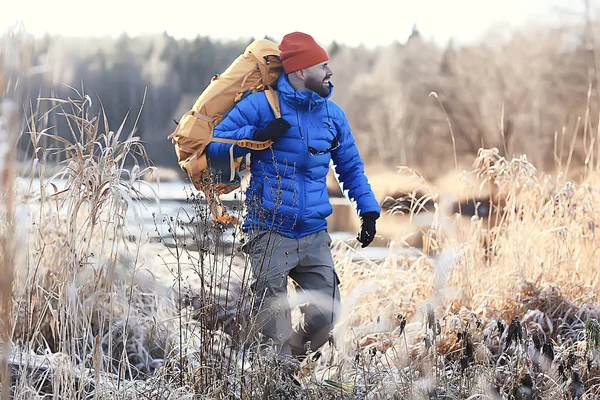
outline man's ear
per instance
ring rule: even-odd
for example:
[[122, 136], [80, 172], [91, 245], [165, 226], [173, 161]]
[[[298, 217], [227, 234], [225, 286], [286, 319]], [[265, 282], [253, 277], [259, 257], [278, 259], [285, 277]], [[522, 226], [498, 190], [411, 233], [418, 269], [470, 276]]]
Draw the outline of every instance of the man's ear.
[[304, 81], [306, 77], [306, 69], [299, 69], [301, 70], [294, 71], [294, 73], [298, 79]]

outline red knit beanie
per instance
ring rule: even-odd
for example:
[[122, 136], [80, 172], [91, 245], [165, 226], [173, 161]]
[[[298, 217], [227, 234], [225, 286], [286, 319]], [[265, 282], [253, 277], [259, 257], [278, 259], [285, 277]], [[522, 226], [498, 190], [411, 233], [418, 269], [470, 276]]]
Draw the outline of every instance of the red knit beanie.
[[279, 46], [280, 53], [280, 57], [285, 73], [289, 73], [315, 65], [330, 60], [326, 50], [316, 43], [316, 42], [310, 35], [299, 32], [293, 32], [284, 36]]

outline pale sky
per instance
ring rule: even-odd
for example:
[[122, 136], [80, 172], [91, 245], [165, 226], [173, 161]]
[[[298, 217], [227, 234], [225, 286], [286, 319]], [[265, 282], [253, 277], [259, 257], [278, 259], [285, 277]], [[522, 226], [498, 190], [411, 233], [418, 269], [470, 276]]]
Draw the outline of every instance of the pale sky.
[[[451, 36], [460, 43], [476, 40], [493, 24], [507, 27], [520, 27], [528, 23], [566, 17], [564, 10], [573, 10], [581, 14], [571, 18], [583, 18], [584, 0], [397, 0], [301, 0], [276, 2], [272, 0], [198, 0], [194, 1], [174, 0], [159, 1], [119, 0], [86, 1], [76, 0], [19, 0], [4, 0], [0, 17], [0, 31], [22, 20], [26, 30], [39, 37], [46, 32], [71, 36], [91, 36], [110, 35], [116, 37], [125, 31], [131, 36], [146, 33], [158, 33], [166, 31], [172, 36], [193, 38], [198, 35], [230, 39], [270, 36], [279, 41], [286, 32], [298, 30], [311, 34], [319, 42], [327, 44], [334, 40], [351, 45], [365, 44], [369, 47], [398, 40], [404, 42], [415, 23], [424, 36], [444, 45]], [[267, 7], [274, 6], [271, 17], [266, 17]], [[218, 5], [226, 7], [227, 15]]]

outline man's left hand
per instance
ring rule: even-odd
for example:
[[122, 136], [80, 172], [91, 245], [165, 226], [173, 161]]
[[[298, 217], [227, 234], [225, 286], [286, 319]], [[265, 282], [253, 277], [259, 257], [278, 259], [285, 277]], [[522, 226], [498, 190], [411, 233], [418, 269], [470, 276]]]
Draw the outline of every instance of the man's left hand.
[[375, 236], [376, 232], [376, 221], [379, 216], [377, 213], [369, 212], [362, 215], [361, 216], [362, 221], [361, 226], [361, 230], [357, 238], [358, 242], [362, 243], [362, 248], [364, 248], [371, 244]]

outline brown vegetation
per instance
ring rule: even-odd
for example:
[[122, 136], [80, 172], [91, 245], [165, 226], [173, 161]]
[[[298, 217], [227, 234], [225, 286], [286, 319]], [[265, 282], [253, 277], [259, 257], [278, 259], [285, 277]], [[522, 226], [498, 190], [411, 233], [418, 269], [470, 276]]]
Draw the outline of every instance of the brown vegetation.
[[479, 148], [498, 148], [502, 155], [510, 158], [524, 154], [542, 171], [576, 173], [563, 170], [570, 153], [576, 166], [599, 160], [585, 160], [590, 147], [596, 147], [598, 100], [596, 85], [595, 55], [584, 25], [567, 28], [527, 28], [515, 34], [504, 44], [482, 43], [459, 47], [450, 42], [444, 50], [416, 35], [405, 44], [370, 50], [362, 48], [341, 50], [331, 62], [342, 84], [336, 86], [334, 97], [346, 110], [354, 128], [361, 151], [368, 162], [383, 162], [391, 169], [396, 165], [408, 166], [432, 181], [450, 168], [468, 169]]
[[[600, 180], [596, 111], [595, 84], [581, 63], [587, 51], [559, 46], [561, 34], [554, 33], [517, 39], [500, 49], [462, 49], [456, 55], [427, 53], [418, 36], [406, 46], [407, 57], [400, 63], [414, 73], [398, 80], [411, 89], [365, 99], [353, 118], [366, 156], [378, 157], [391, 174], [372, 183], [378, 196], [390, 211], [403, 211], [409, 220], [431, 215], [431, 222], [423, 225], [422, 248], [388, 247], [388, 255], [371, 259], [350, 240], [334, 242], [336, 266], [342, 283], [343, 314], [328, 344], [310, 356], [292, 380], [274, 359], [243, 352], [257, 327], [246, 311], [248, 269], [246, 261], [233, 245], [233, 253], [215, 245], [223, 232], [209, 226], [200, 199], [190, 198], [196, 214], [167, 216], [155, 220], [169, 246], [149, 242], [145, 236], [133, 234], [135, 227], [124, 216], [138, 210], [136, 185], [153, 171], [135, 131], [112, 127], [102, 116], [89, 111], [90, 98], [83, 93], [70, 99], [45, 100], [69, 122], [69, 130], [56, 135], [46, 129], [44, 115], [29, 115], [24, 131], [35, 151], [30, 165], [41, 179], [39, 187], [15, 182], [10, 152], [0, 152], [0, 219], [1, 354], [3, 395], [25, 400], [51, 394], [63, 398], [303, 398], [494, 399], [598, 397], [600, 322], [597, 224], [600, 219]], [[501, 207], [487, 217], [452, 221], [457, 201], [490, 197]], [[454, 89], [420, 86], [422, 80], [437, 79], [435, 73], [442, 59], [453, 59], [443, 74], [453, 74]], [[55, 171], [67, 180], [67, 187], [60, 191], [44, 173], [50, 153], [60, 151], [63, 162]], [[365, 58], [356, 58], [356, 73], [367, 81], [359, 94], [342, 98], [358, 99], [371, 93], [364, 88], [383, 83], [360, 74]], [[16, 143], [17, 130], [0, 125], [0, 147]], [[528, 57], [526, 67], [511, 69], [510, 52]], [[369, 132], [383, 132], [382, 119], [391, 127], [381, 140], [364, 141]], [[398, 125], [404, 130], [399, 142], [405, 153], [385, 144], [395, 140]], [[408, 107], [405, 119], [396, 120], [397, 103]], [[20, 76], [28, 65], [18, 70], [3, 70], [3, 77]], [[450, 118], [450, 126], [437, 99], [428, 95], [434, 89]], [[3, 87], [1, 103], [16, 94]], [[496, 86], [499, 72], [513, 74]], [[44, 146], [44, 137], [60, 144], [55, 148]], [[471, 66], [490, 66], [479, 76]], [[398, 171], [388, 166], [397, 164], [413, 166]], [[372, 65], [384, 67], [388, 61], [376, 60]], [[362, 125], [357, 115], [371, 115]], [[521, 51], [520, 45], [544, 51]], [[376, 105], [384, 97], [392, 106]], [[450, 171], [446, 184], [440, 170]], [[474, 208], [467, 200], [459, 208]], [[394, 99], [400, 93], [411, 101]], [[533, 74], [520, 79], [522, 70]], [[342, 50], [338, 57], [352, 57]]]

